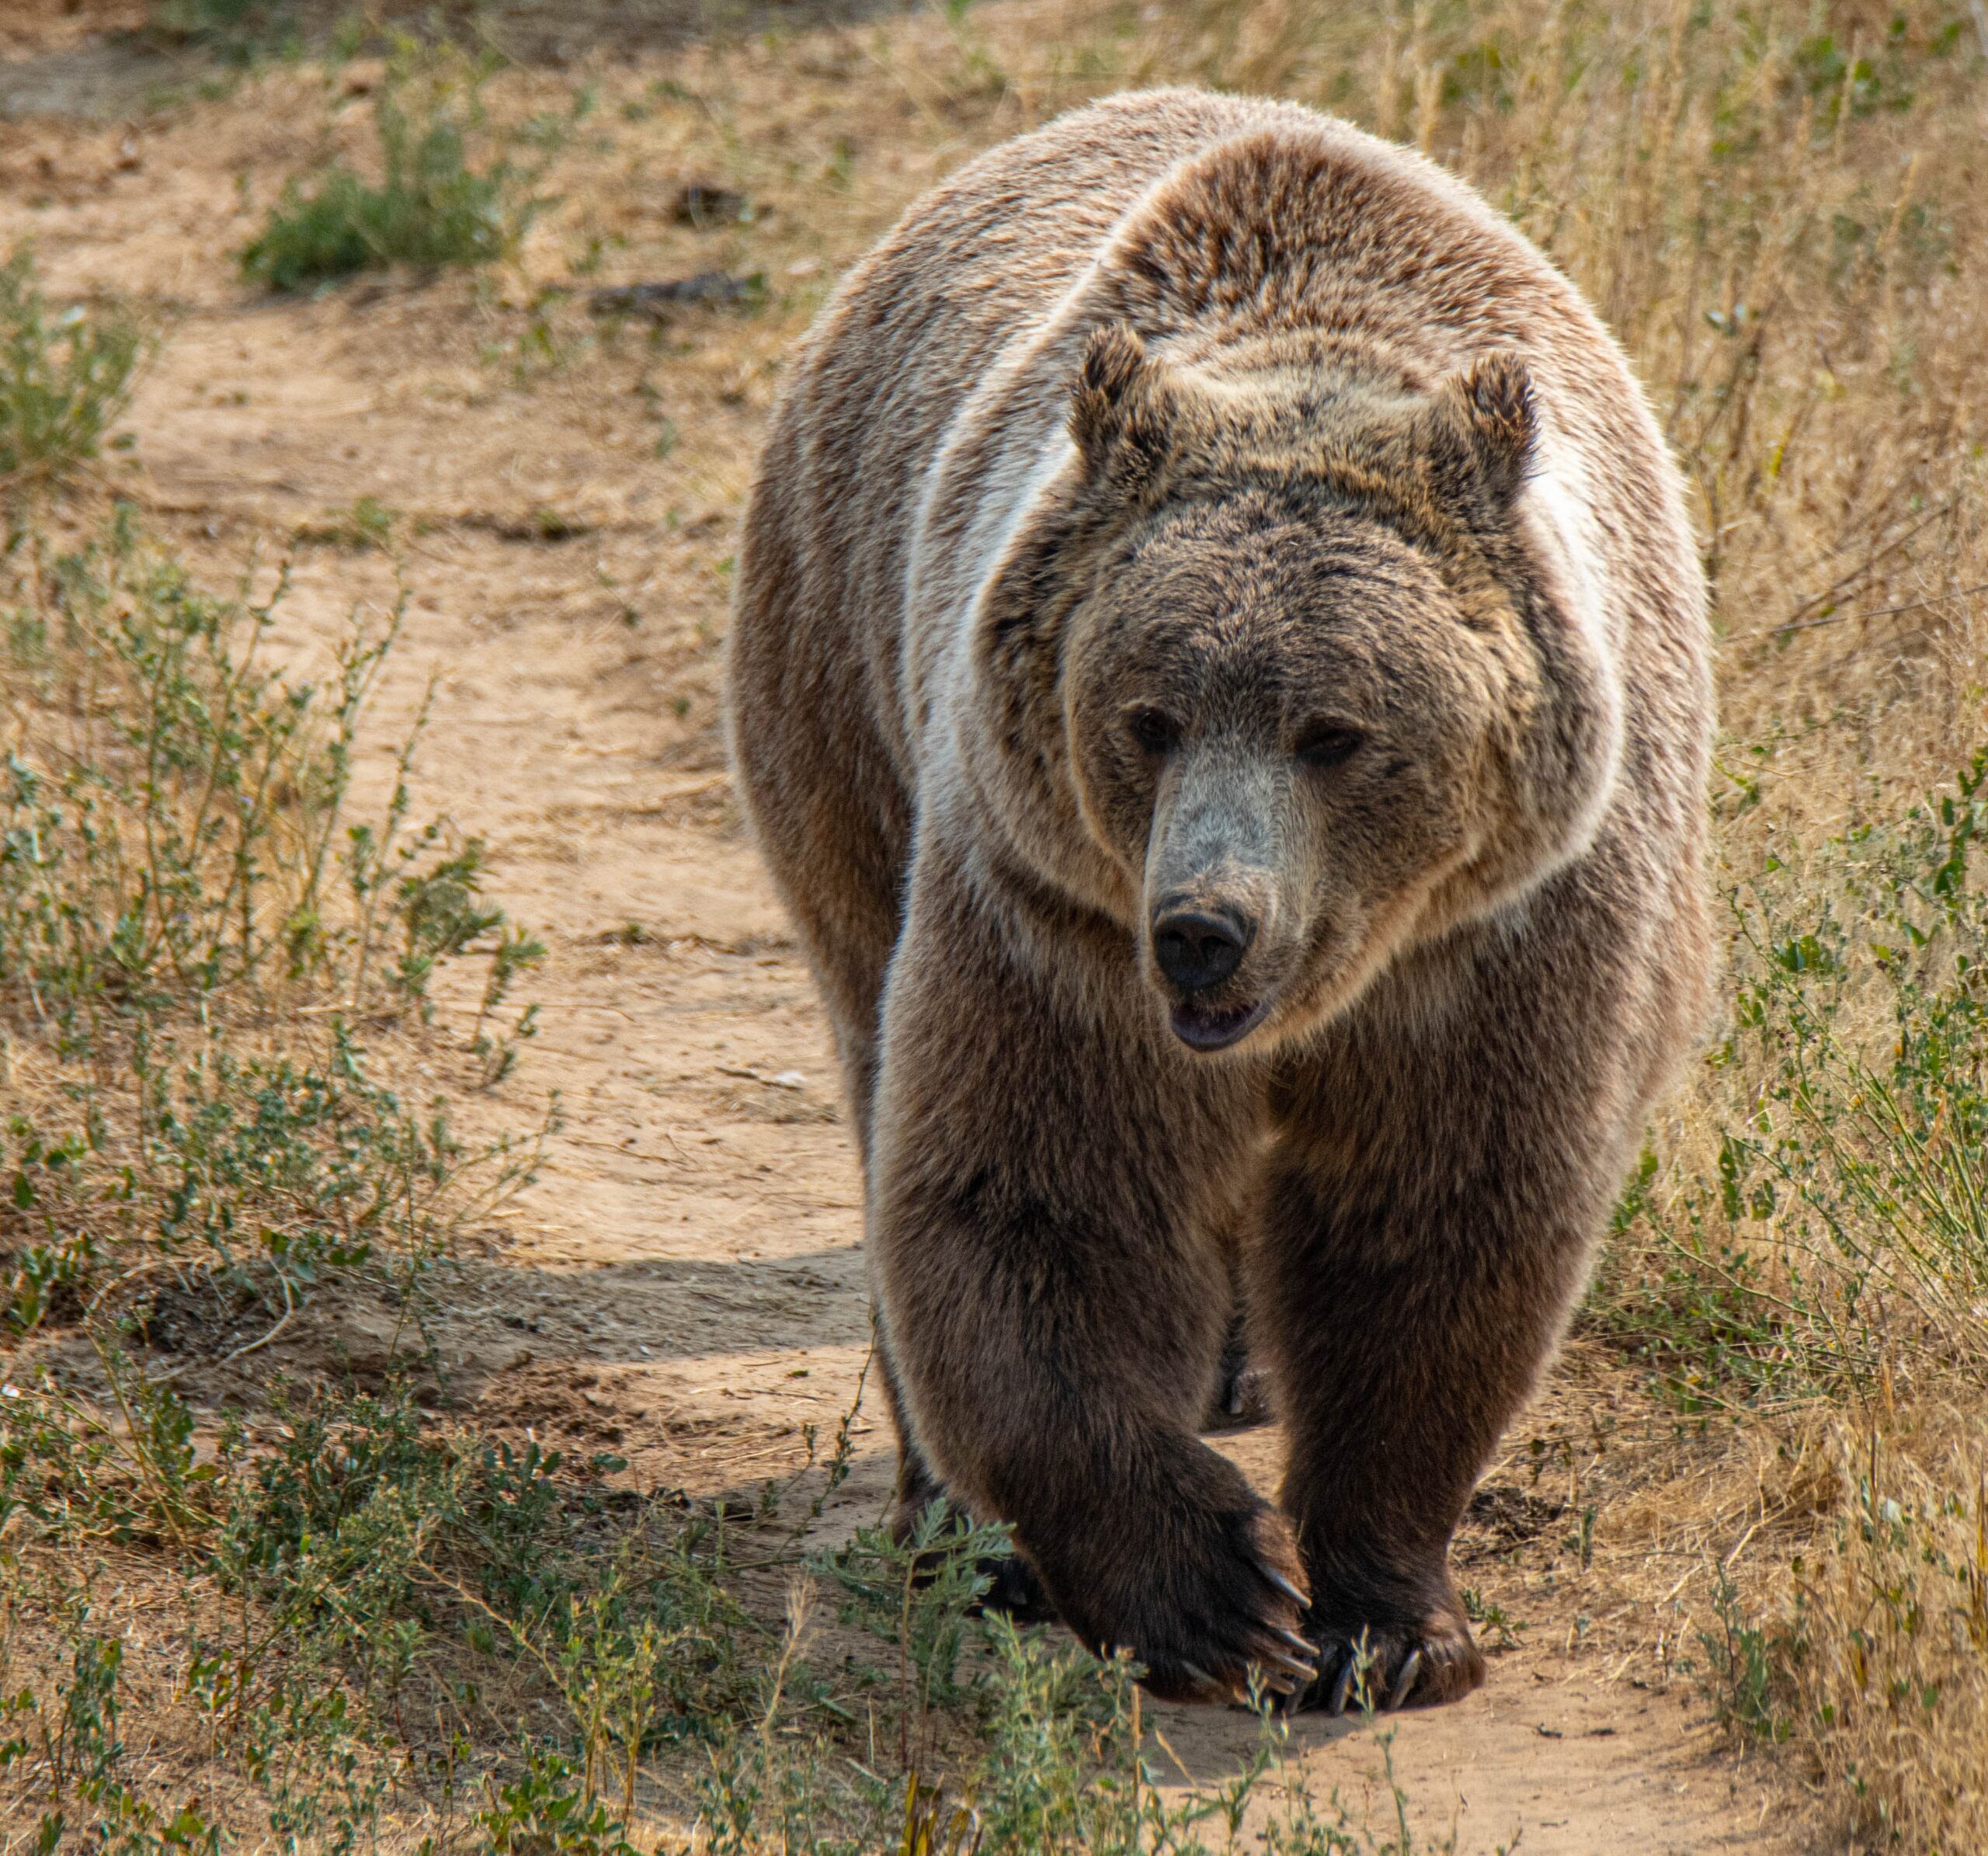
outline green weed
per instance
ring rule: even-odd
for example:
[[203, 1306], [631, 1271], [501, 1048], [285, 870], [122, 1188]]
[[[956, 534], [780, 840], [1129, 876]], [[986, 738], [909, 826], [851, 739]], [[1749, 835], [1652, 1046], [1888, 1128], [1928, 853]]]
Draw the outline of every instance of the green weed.
[[147, 24], [154, 37], [172, 46], [195, 46], [229, 60], [245, 63], [259, 53], [276, 49], [299, 50], [298, 26], [295, 9], [283, 0], [154, 0]]
[[122, 1642], [95, 1632], [89, 1601], [75, 1602], [69, 1622], [73, 1646], [66, 1677], [57, 1677], [46, 1707], [31, 1690], [23, 1690], [0, 1705], [0, 1720], [12, 1720], [16, 1735], [0, 1746], [0, 1771], [16, 1763], [33, 1806], [40, 1810], [33, 1843], [40, 1851], [51, 1851], [62, 1844], [73, 1818], [81, 1818], [103, 1848], [123, 1856], [158, 1856], [169, 1851], [218, 1856], [224, 1832], [189, 1802], [173, 1811], [148, 1800], [133, 1788], [120, 1726], [124, 1701], [120, 1687], [126, 1653]]
[[1794, 905], [1770, 872], [1743, 909], [1741, 925], [1749, 964], [1737, 1003], [1734, 1054], [1751, 1056], [1762, 1072], [1747, 1117], [1732, 1131], [1722, 1157], [1722, 1210], [1733, 1228], [1764, 1230], [1788, 1259], [1787, 1280], [1806, 1300], [1806, 1344], [1866, 1384], [1875, 1361], [1895, 1352], [1924, 1350], [1969, 1366], [1983, 1357], [1979, 1308], [1988, 1288], [1988, 1202], [1980, 1161], [1988, 1131], [1988, 895], [1974, 867], [1988, 813], [1988, 750], [1976, 753], [1952, 786], [1890, 822], [1861, 827], [1828, 845], [1808, 874], [1809, 902]]
[[311, 179], [291, 181], [261, 232], [242, 252], [244, 274], [275, 290], [292, 290], [384, 265], [474, 266], [504, 258], [514, 251], [540, 204], [530, 192], [539, 165], [520, 165], [500, 151], [478, 166], [471, 159], [472, 144], [489, 138], [480, 96], [491, 68], [447, 50], [428, 51], [402, 40], [372, 103], [381, 178], [377, 182], [337, 159]]
[[1976, 867], [1988, 811], [1988, 753], [1976, 754], [1946, 792], [1805, 851], [1784, 839], [1767, 868], [1731, 896], [1736, 954], [1732, 1030], [1713, 1062], [1730, 1091], [1729, 1114], [1710, 1169], [1674, 1177], [1660, 1206], [1648, 1163], [1625, 1199], [1589, 1322], [1653, 1365], [1659, 1384], [1686, 1409], [1742, 1401], [1767, 1405], [1865, 1392], [1909, 1362], [1971, 1369], [1984, 1357], [1979, 1311], [1988, 1291], [1988, 1191], [1979, 1162], [1988, 1129], [1988, 898]]
[[[23, 1538], [58, 1548], [137, 1542], [169, 1549], [198, 1602], [176, 1684], [200, 1709], [210, 1756], [233, 1766], [262, 1793], [273, 1829], [305, 1845], [348, 1849], [374, 1834], [399, 1767], [429, 1750], [405, 1725], [470, 1708], [486, 1675], [558, 1709], [568, 1733], [527, 1742], [517, 1770], [489, 1769], [492, 1834], [535, 1834], [555, 1821], [572, 1837], [602, 1830], [601, 1799], [611, 1791], [623, 1824], [634, 1809], [637, 1763], [659, 1749], [758, 1717], [765, 1689], [758, 1628], [718, 1583], [727, 1559], [725, 1532], [670, 1496], [632, 1503], [603, 1484], [618, 1458], [571, 1464], [558, 1453], [433, 1427], [405, 1395], [276, 1405], [279, 1433], [270, 1448], [249, 1450], [238, 1426], [224, 1430], [217, 1451], [197, 1462], [186, 1413], [168, 1388], [144, 1382], [123, 1362], [126, 1425], [109, 1427], [47, 1384], [12, 1386], [0, 1413], [0, 1510], [35, 1524]], [[11, 1710], [9, 1745], [49, 1787], [51, 1800], [109, 1798], [116, 1762], [117, 1646], [78, 1634], [75, 1676], [44, 1705], [31, 1691]], [[47, 1720], [40, 1740], [17, 1729]], [[561, 1786], [577, 1770], [581, 1796]]]
[[518, 1780], [500, 1781], [495, 1788], [495, 1802], [477, 1817], [494, 1856], [635, 1856], [634, 1847], [626, 1840], [624, 1823], [611, 1816], [606, 1806], [577, 1781], [571, 1762], [554, 1752], [533, 1752], [527, 1756], [525, 1773]]
[[1708, 1663], [1704, 1685], [1713, 1700], [1722, 1720], [1750, 1735], [1778, 1742], [1789, 1737], [1791, 1723], [1779, 1709], [1781, 1673], [1789, 1661], [1799, 1658], [1806, 1646], [1795, 1633], [1762, 1627], [1746, 1617], [1740, 1592], [1723, 1566], [1716, 1570], [1712, 1604], [1718, 1628], [1698, 1632], [1698, 1642]]
[[[286, 581], [265, 600], [214, 599], [148, 545], [124, 511], [97, 540], [66, 555], [30, 549], [13, 591], [35, 621], [11, 676], [43, 712], [68, 722], [29, 737], [0, 773], [0, 996], [65, 1080], [18, 1106], [0, 1135], [9, 1180], [0, 1210], [0, 1316], [19, 1334], [77, 1318], [86, 1302], [143, 1333], [148, 1305], [116, 1288], [125, 1277], [169, 1268], [181, 1289], [257, 1298], [283, 1322], [326, 1271], [367, 1268], [408, 1290], [463, 1219], [519, 1183], [533, 1152], [505, 1138], [467, 1151], [438, 1109], [418, 1114], [373, 1076], [358, 1027], [427, 1020], [433, 975], [452, 960], [488, 959], [483, 1009], [462, 1043], [480, 1080], [503, 1073], [531, 1022], [493, 1029], [504, 996], [544, 951], [483, 896], [481, 847], [451, 845], [445, 827], [408, 830], [409, 742], [383, 817], [353, 822], [345, 811], [357, 728], [399, 621], [351, 631], [322, 686], [297, 681], [259, 662]], [[273, 1040], [274, 1007], [320, 1003], [315, 1037]]]
[[842, 1621], [859, 1623], [895, 1642], [899, 1650], [896, 1698], [900, 1731], [899, 1757], [907, 1770], [929, 1751], [928, 1733], [935, 1711], [958, 1708], [971, 1691], [961, 1679], [961, 1658], [967, 1645], [968, 1614], [991, 1588], [991, 1565], [1013, 1552], [1008, 1531], [999, 1526], [975, 1526], [938, 1500], [920, 1516], [906, 1540], [898, 1542], [883, 1528], [860, 1528], [849, 1545], [822, 1562], [818, 1570], [843, 1593]]
[[23, 243], [0, 268], [0, 490], [12, 494], [47, 488], [98, 455], [106, 436], [126, 405], [150, 343], [138, 321], [120, 311], [76, 308], [58, 312], [51, 308], [38, 287], [32, 249]]
[[315, 543], [356, 551], [370, 550], [388, 551], [391, 545], [397, 516], [371, 495], [360, 495], [348, 509], [321, 522], [301, 525], [294, 532], [294, 540], [299, 545]]

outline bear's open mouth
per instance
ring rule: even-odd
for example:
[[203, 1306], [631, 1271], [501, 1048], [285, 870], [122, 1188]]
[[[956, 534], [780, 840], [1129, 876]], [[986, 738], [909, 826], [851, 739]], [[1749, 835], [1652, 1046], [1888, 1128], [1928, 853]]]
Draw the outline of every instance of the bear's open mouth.
[[1267, 999], [1222, 1011], [1185, 1003], [1174, 1005], [1170, 1013], [1170, 1026], [1176, 1036], [1192, 1048], [1204, 1052], [1219, 1051], [1238, 1042], [1259, 1024], [1268, 1010], [1270, 1002]]

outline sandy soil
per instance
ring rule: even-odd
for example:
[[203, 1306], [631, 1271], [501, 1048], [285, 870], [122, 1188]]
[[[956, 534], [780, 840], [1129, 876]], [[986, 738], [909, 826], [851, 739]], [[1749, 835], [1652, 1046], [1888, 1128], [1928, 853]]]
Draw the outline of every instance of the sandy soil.
[[[381, 700], [380, 739], [394, 739], [433, 678], [433, 715], [418, 762], [421, 803], [487, 842], [502, 901], [551, 950], [525, 994], [543, 1003], [542, 1030], [519, 1070], [471, 1116], [524, 1125], [558, 1090], [563, 1121], [542, 1173], [450, 1283], [436, 1333], [461, 1392], [488, 1423], [626, 1456], [641, 1482], [744, 1493], [797, 1468], [851, 1408], [868, 1350], [859, 1177], [809, 978], [736, 819], [716, 729], [718, 663], [735, 521], [780, 349], [865, 235], [956, 150], [893, 141], [891, 120], [860, 130], [874, 194], [826, 232], [810, 214], [801, 155], [752, 176], [778, 209], [760, 227], [699, 233], [669, 220], [672, 186], [738, 172], [708, 127], [627, 124], [595, 153], [595, 189], [528, 250], [526, 272], [476, 282], [389, 277], [308, 299], [269, 301], [239, 283], [231, 261], [275, 182], [318, 145], [326, 106], [315, 78], [281, 73], [207, 101], [106, 121], [77, 100], [78, 60], [115, 57], [50, 8], [52, 89], [0, 73], [0, 244], [31, 233], [57, 292], [111, 290], [158, 304], [171, 332], [130, 414], [137, 450], [105, 468], [161, 530], [217, 572], [292, 548], [295, 580], [278, 639], [308, 659], [358, 601], [381, 611], [393, 596], [388, 558], [311, 537], [363, 496], [396, 512], [411, 596], [403, 648]], [[1706, 1567], [1695, 1542], [1667, 1546], [1660, 1483], [1692, 1457], [1607, 1362], [1575, 1354], [1515, 1434], [1462, 1541], [1463, 1576], [1514, 1627], [1482, 1694], [1392, 1725], [1393, 1761], [1422, 1832], [1455, 1830], [1460, 1851], [1624, 1856], [1781, 1849], [1765, 1774], [1727, 1753], [1675, 1657], [1677, 1597]], [[533, 289], [570, 267], [578, 224], [618, 231], [605, 282], [726, 266], [766, 270], [775, 299], [754, 317], [698, 311], [658, 332], [608, 330]], [[1293, 1730], [1311, 1784], [1385, 1824], [1393, 1813], [1368, 1730], [1305, 1720]], [[890, 1474], [888, 1423], [873, 1395], [855, 1419], [856, 1471], [821, 1524], [832, 1535], [879, 1510]], [[1166, 1740], [1196, 1779], [1218, 1778], [1254, 1732], [1239, 1715], [1159, 1708]], [[1227, 1442], [1253, 1475], [1274, 1481], [1279, 1441], [1267, 1429]], [[708, 82], [658, 55], [605, 79], [610, 102], [660, 74]], [[383, 1324], [356, 1314], [341, 1343], [356, 1368], [388, 1344]], [[756, 66], [735, 93], [775, 81]]]

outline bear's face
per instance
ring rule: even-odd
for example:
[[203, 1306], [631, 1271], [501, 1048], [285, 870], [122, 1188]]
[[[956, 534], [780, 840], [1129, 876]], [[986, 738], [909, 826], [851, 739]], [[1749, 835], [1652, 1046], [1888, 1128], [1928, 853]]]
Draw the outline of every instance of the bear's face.
[[1510, 629], [1458, 598], [1430, 558], [1376, 520], [1259, 493], [1166, 508], [1123, 534], [1100, 560], [1091, 594], [1066, 621], [1065, 690], [1072, 770], [1085, 818], [1142, 893], [1140, 968], [1180, 1040], [1202, 1052], [1280, 1041], [1315, 1026], [1357, 992], [1423, 919], [1429, 901], [1495, 830], [1503, 794], [1494, 771], [1514, 707], [1525, 707], [1524, 661], [1510, 649]]
[[1305, 1034], [1346, 1006], [1398, 951], [1514, 899], [1579, 851], [1594, 828], [1621, 761], [1621, 698], [1571, 550], [1525, 501], [1536, 440], [1533, 385], [1521, 363], [1496, 356], [1430, 386], [1333, 377], [1326, 367], [1267, 370], [1238, 381], [1155, 360], [1128, 328], [1110, 325], [1093, 335], [1072, 391], [1072, 460], [1018, 531], [979, 601], [975, 645], [978, 725], [1010, 842], [1072, 892], [1137, 931], [1140, 969], [1178, 1038], [1199, 1051], [1260, 1048]]

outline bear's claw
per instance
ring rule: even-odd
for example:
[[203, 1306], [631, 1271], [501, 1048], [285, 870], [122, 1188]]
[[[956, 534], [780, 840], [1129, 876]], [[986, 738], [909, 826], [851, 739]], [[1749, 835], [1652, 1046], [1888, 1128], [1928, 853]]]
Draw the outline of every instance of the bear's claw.
[[1336, 1717], [1343, 1713], [1357, 1670], [1357, 1662], [1350, 1656], [1341, 1667], [1331, 1688], [1329, 1697], [1326, 1705], [1326, 1712]]
[[1461, 1698], [1480, 1685], [1486, 1674], [1483, 1659], [1465, 1626], [1439, 1618], [1420, 1628], [1322, 1631], [1321, 1677], [1295, 1705], [1317, 1707], [1332, 1716], [1343, 1715], [1350, 1708], [1378, 1712], [1440, 1704]]
[[1274, 1568], [1264, 1567], [1261, 1569], [1267, 1579], [1302, 1608], [1309, 1604], [1310, 1596]]
[[1267, 1670], [1288, 1675], [1299, 1683], [1308, 1683], [1315, 1679], [1317, 1672], [1315, 1663], [1309, 1660], [1302, 1660], [1284, 1652], [1270, 1652], [1262, 1660], [1260, 1666]]
[[1391, 1709], [1399, 1709], [1404, 1705], [1413, 1688], [1423, 1661], [1423, 1651], [1419, 1646], [1411, 1652], [1403, 1663], [1390, 1692], [1387, 1705]]
[[1127, 1617], [1115, 1628], [1097, 1632], [1107, 1642], [1124, 1642], [1147, 1668], [1143, 1685], [1163, 1699], [1212, 1701], [1246, 1699], [1253, 1680], [1263, 1692], [1287, 1698], [1304, 1693], [1316, 1682], [1319, 1672], [1317, 1650], [1298, 1628], [1308, 1598], [1288, 1523], [1266, 1505], [1253, 1502], [1247, 1510], [1215, 1515], [1198, 1562], [1176, 1565], [1168, 1580], [1173, 1602], [1143, 1620]]

